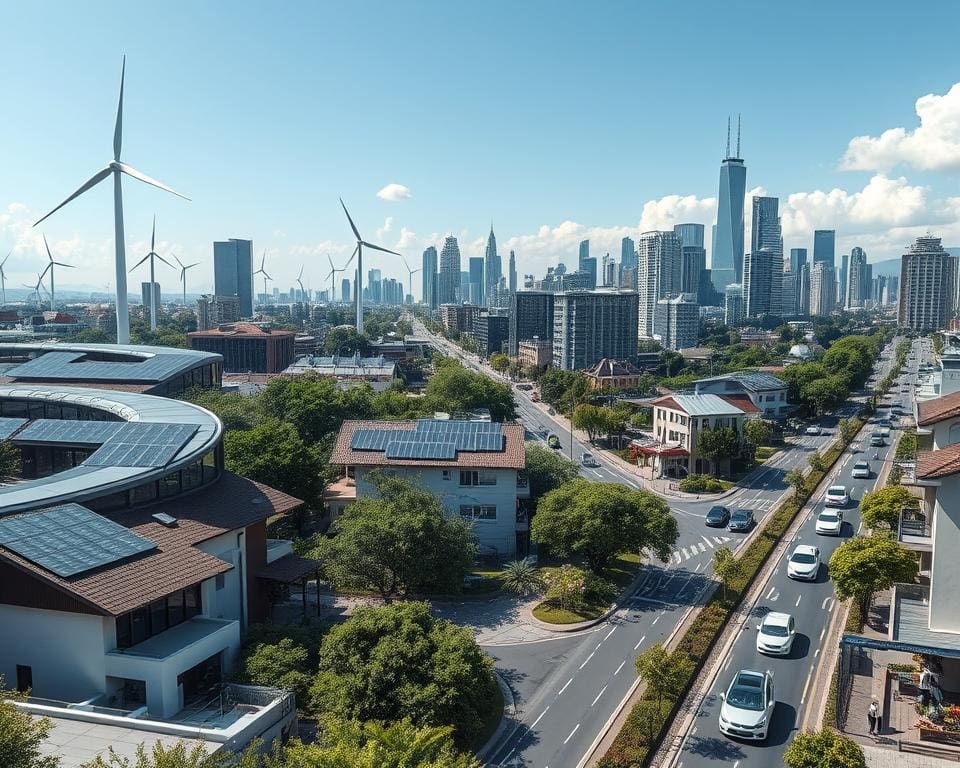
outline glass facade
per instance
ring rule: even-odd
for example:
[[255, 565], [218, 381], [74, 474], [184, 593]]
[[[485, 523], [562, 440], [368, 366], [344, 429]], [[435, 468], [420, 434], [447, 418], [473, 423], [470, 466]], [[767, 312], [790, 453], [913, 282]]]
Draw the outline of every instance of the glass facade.
[[127, 649], [198, 615], [202, 612], [200, 584], [176, 592], [116, 618], [116, 649]]

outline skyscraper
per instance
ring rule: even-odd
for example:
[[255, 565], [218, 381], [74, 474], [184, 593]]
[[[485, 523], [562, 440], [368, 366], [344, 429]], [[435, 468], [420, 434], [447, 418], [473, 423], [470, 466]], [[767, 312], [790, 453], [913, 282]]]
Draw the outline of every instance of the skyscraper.
[[698, 295], [700, 291], [702, 271], [706, 269], [706, 251], [703, 245], [704, 241], [704, 225], [696, 223], [686, 223], [674, 225], [674, 232], [680, 240], [681, 248], [680, 284], [678, 290], [680, 292]]
[[725, 159], [721, 162], [717, 222], [712, 251], [711, 272], [714, 285], [722, 293], [730, 283], [740, 283], [742, 278], [742, 266], [744, 251], [744, 199], [746, 187], [746, 167], [740, 156], [740, 128], [738, 119], [737, 149], [736, 156], [730, 155], [730, 124], [728, 119], [727, 147]]
[[497, 251], [497, 246], [492, 224], [491, 222], [491, 228], [488, 236], [483, 266], [485, 274], [485, 280], [483, 281], [484, 289], [482, 293], [482, 297], [478, 301], [475, 297], [473, 302], [482, 305], [486, 302], [487, 297], [492, 296], [497, 285], [502, 275], [502, 266], [500, 257]]
[[435, 246], [428, 246], [424, 251], [422, 255], [422, 303], [432, 309], [436, 309], [438, 305], [437, 298], [437, 287], [438, 255]]
[[569, 370], [581, 370], [591, 367], [605, 357], [615, 359], [629, 359], [637, 354], [637, 293], [599, 290], [593, 291], [560, 293], [554, 296], [553, 349], [553, 367]]
[[585, 260], [589, 258], [589, 240], [585, 239], [579, 243], [578, 260], [578, 270], [583, 272]]
[[510, 249], [509, 256], [509, 280], [508, 285], [510, 293], [515, 293], [518, 287], [517, 283], [518, 281], [515, 252]]
[[814, 235], [814, 241], [813, 262], [827, 262], [831, 267], [835, 267], [835, 230], [815, 230]]
[[834, 266], [826, 261], [819, 261], [815, 260], [810, 271], [809, 315], [823, 317], [828, 316], [834, 311], [836, 300], [836, 279]]
[[519, 341], [531, 341], [534, 337], [544, 340], [553, 340], [554, 306], [554, 294], [549, 292], [527, 291], [518, 291], [511, 298], [508, 329], [508, 353], [517, 357]]
[[673, 230], [680, 240], [682, 246], [691, 246], [704, 247], [704, 225], [697, 223], [682, 223], [674, 226]]
[[160, 313], [161, 297], [160, 284], [156, 282], [151, 283], [148, 281], [141, 283], [142, 303], [146, 318], [149, 319], [153, 302], [157, 308], [156, 312], [158, 317]]
[[341, 281], [341, 302], [345, 304], [351, 304], [351, 297], [350, 280], [347, 278], [343, 278]]
[[461, 270], [461, 256], [456, 236], [447, 236], [440, 254], [440, 259], [437, 289], [437, 299], [438, 305], [456, 303], [459, 291]]
[[792, 248], [790, 251], [790, 272], [799, 272], [802, 266], [807, 263], [807, 248]]
[[781, 307], [780, 316], [784, 318], [794, 317], [799, 313], [798, 306], [798, 284], [800, 277], [798, 272], [790, 271], [785, 271], [782, 275]]
[[810, 288], [811, 266], [810, 262], [804, 262], [800, 267], [797, 273], [797, 313], [802, 316], [806, 316], [810, 315]]
[[743, 286], [738, 283], [728, 284], [724, 290], [724, 321], [727, 326], [736, 326], [742, 323], [744, 319], [744, 303]]
[[638, 334], [643, 337], [652, 337], [656, 331], [654, 326], [656, 305], [659, 300], [680, 293], [681, 273], [681, 251], [680, 240], [673, 231], [653, 231], [643, 233], [638, 242], [637, 251], [638, 257], [637, 280], [639, 299], [639, 317]]
[[[469, 275], [470, 291], [469, 302], [482, 306], [487, 303], [488, 295], [485, 290], [484, 281], [484, 273], [485, 259], [480, 257], [470, 257], [468, 262], [469, 264]], [[486, 260], [489, 265], [489, 257]]]
[[694, 295], [687, 293], [681, 293], [673, 297], [658, 300], [655, 312], [655, 324], [660, 342], [664, 348], [674, 350], [696, 347], [699, 334], [699, 306]]
[[384, 299], [382, 281], [382, 273], [380, 269], [368, 269], [367, 288], [369, 292], [369, 301], [374, 304], [378, 304], [385, 303]]
[[253, 317], [253, 280], [252, 260], [253, 244], [252, 240], [232, 239], [225, 241], [214, 241], [214, 272], [215, 294], [219, 296], [237, 296], [240, 301], [240, 312], [242, 317]]
[[839, 293], [838, 302], [841, 307], [846, 306], [848, 290], [848, 276], [849, 254], [841, 254], [841, 264], [839, 276], [839, 286], [838, 284]]
[[866, 254], [861, 247], [854, 247], [849, 257], [848, 285], [845, 306], [852, 308], [863, 306], [865, 300], [872, 299], [872, 268], [867, 262]]
[[764, 315], [780, 315], [782, 311], [781, 295], [783, 280], [783, 259], [781, 253], [765, 248], [747, 253], [744, 258], [744, 275], [743, 290], [744, 314], [746, 318], [755, 318]]
[[597, 288], [597, 259], [594, 257], [588, 257], [582, 260], [581, 272], [588, 276], [586, 281], [590, 289]]
[[778, 198], [754, 196], [752, 200], [752, 212], [751, 251], [767, 250], [782, 255], [782, 245]]
[[954, 316], [957, 305], [957, 291], [958, 259], [942, 247], [941, 238], [927, 236], [919, 237], [902, 258], [899, 285], [898, 323], [900, 327], [923, 333], [945, 329], [949, 320]]
[[629, 237], [623, 237], [621, 243], [621, 270], [631, 267], [637, 267], [637, 262], [636, 253], [634, 240]]

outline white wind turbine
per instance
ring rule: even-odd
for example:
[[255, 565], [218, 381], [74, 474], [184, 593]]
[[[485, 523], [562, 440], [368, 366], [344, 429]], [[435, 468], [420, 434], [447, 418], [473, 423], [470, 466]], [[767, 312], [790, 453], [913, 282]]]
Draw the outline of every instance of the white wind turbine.
[[43, 285], [42, 281], [43, 277], [43, 272], [38, 277], [37, 283], [32, 285], [28, 284], [24, 284], [22, 286], [30, 289], [35, 292], [37, 306], [42, 312], [42, 307], [40, 289]]
[[187, 308], [186, 299], [186, 274], [187, 270], [200, 264], [198, 262], [192, 263], [188, 265], [184, 265], [178, 257], [174, 254], [173, 256], [180, 268], [180, 279], [182, 283], [183, 295], [183, 307]]
[[150, 286], [149, 290], [150, 302], [150, 329], [155, 332], [157, 329], [157, 310], [154, 291], [155, 279], [155, 267], [154, 258], [158, 259], [169, 267], [173, 268], [173, 266], [155, 251], [155, 217], [154, 215], [150, 251], [138, 262], [131, 268], [131, 272], [149, 259], [150, 269]]
[[408, 272], [408, 284], [410, 292], [411, 302], [413, 302], [413, 283], [412, 279], [414, 274], [422, 271], [422, 267], [414, 270], [410, 270], [408, 262], [407, 264], [405, 257], [401, 256], [401, 258]]
[[43, 234], [43, 239], [48, 257], [48, 263], [46, 267], [40, 275], [41, 280], [49, 271], [50, 277], [50, 288], [49, 292], [51, 304], [51, 311], [55, 311], [55, 290], [54, 267], [58, 266], [70, 268], [75, 268], [74, 265], [58, 262], [54, 260], [45, 236]]
[[114, 183], [115, 264], [116, 284], [117, 344], [125, 344], [129, 342], [129, 315], [127, 303], [127, 292], [122, 193], [121, 179], [124, 174], [188, 200], [190, 199], [121, 161], [123, 97], [125, 70], [125, 56], [122, 67], [120, 91], [113, 144], [114, 157], [107, 167], [98, 172], [65, 200], [35, 223], [36, 226], [71, 201], [112, 175]]
[[363, 334], [362, 297], [362, 251], [363, 247], [367, 247], [371, 249], [391, 254], [400, 256], [401, 254], [385, 248], [370, 243], [363, 240], [341, 198], [340, 201], [355, 236], [357, 244], [354, 252], [358, 259], [358, 263], [355, 282], [354, 291], [356, 295], [356, 329], [358, 334]]
[[5, 289], [5, 282], [6, 276], [4, 270], [4, 266], [12, 253], [12, 248], [0, 263], [0, 294], [2, 294], [2, 305], [6, 306]]
[[307, 292], [302, 282], [302, 277], [304, 269], [304, 265], [302, 264], [296, 281], [301, 291], [301, 300], [304, 304], [308, 304], [307, 296]]
[[264, 299], [264, 305], [268, 305], [267, 284], [268, 280], [272, 281], [272, 279], [265, 270], [265, 264], [266, 250], [264, 250], [261, 262], [261, 266], [259, 270], [255, 271], [252, 275], [263, 274], [264, 291], [263, 293]]
[[[350, 260], [344, 268], [337, 269], [334, 265], [332, 259], [328, 253], [328, 260], [332, 269], [327, 276], [331, 281], [331, 285], [329, 301], [332, 305], [335, 294], [335, 277], [338, 272], [346, 272], [346, 266], [349, 266]], [[351, 262], [353, 257], [351, 255]]]

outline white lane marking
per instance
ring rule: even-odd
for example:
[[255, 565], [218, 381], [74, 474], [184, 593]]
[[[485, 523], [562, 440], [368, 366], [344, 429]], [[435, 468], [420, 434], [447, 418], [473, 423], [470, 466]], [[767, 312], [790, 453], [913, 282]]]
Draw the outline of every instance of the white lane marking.
[[705, 536], [701, 536], [701, 537], [706, 544], [712, 549], [713, 549], [715, 545], [710, 541], [710, 539]]
[[731, 663], [732, 659], [728, 659], [728, 660], [724, 666], [722, 671], [726, 671], [729, 667]]
[[604, 685], [591, 704], [591, 707], [594, 706], [605, 691], [607, 689], [607, 685]]
[[616, 626], [614, 626], [607, 634], [604, 638], [604, 641], [610, 637], [612, 635], [616, 628]]
[[652, 626], [656, 624], [659, 621], [660, 617], [661, 616], [657, 616], [653, 621], [651, 625]]
[[682, 547], [682, 552], [685, 559], [690, 559], [691, 556], [688, 551], [686, 547]]
[[700, 571], [700, 570], [703, 566], [703, 562], [701, 562], [696, 566], [695, 573]]
[[821, 649], [819, 648], [817, 648], [814, 655], [815, 660], [816, 658], [819, 654]]
[[804, 704], [814, 669], [813, 665], [811, 665], [809, 670], [803, 690], [800, 702], [801, 706]]
[[595, 653], [596, 652], [592, 652], [587, 658], [580, 666], [579, 669], [583, 669], [583, 668], [593, 657]]
[[682, 561], [681, 555], [680, 555], [679, 551], [675, 551], [674, 554], [677, 564], [680, 564]]
[[775, 586], [771, 586], [770, 590], [766, 597], [766, 599], [770, 599], [773, 594], [775, 591]]
[[800, 595], [799, 595], [796, 602], [795, 607], [799, 606], [800, 602], [802, 598], [802, 594]]
[[614, 673], [614, 676], [616, 676], [626, 663], [624, 659], [620, 664]]
[[821, 609], [826, 610], [828, 605], [831, 600], [832, 602], [832, 597], [829, 596], [824, 598], [821, 605]]
[[641, 637], [641, 638], [638, 642], [634, 647], [634, 650], [637, 650], [642, 643], [643, 643], [646, 638], [646, 635], [645, 635]]
[[706, 551], [706, 547], [703, 543], [699, 543], [697, 546], [699, 547], [699, 551], [701, 554], [705, 552]]
[[530, 727], [531, 730], [533, 730], [545, 715], [549, 709], [549, 704], [544, 711], [539, 715]]
[[564, 685], [560, 690], [557, 695], [561, 695], [572, 682], [573, 678], [572, 676]]
[[569, 741], [580, 727], [580, 723], [578, 723], [564, 741], [563, 743], [564, 745], [568, 743]]
[[602, 644], [602, 640], [600, 643], [598, 643], [595, 649], [595, 650], [599, 650]]
[[819, 641], [822, 641], [823, 638], [826, 630], [826, 626], [824, 626], [821, 630], [819, 637]]

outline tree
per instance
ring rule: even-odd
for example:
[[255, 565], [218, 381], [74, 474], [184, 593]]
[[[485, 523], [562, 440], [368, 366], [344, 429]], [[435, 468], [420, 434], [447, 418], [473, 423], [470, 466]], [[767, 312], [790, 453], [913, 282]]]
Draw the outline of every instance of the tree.
[[588, 574], [582, 569], [569, 564], [565, 564], [560, 567], [552, 570], [547, 573], [544, 580], [547, 587], [547, 598], [563, 609], [569, 609], [576, 610], [582, 607], [587, 588], [587, 582]]
[[706, 429], [699, 432], [697, 439], [697, 452], [716, 465], [722, 458], [735, 456], [739, 452], [740, 442], [736, 432], [732, 428], [726, 427]]
[[754, 450], [761, 445], [765, 444], [771, 438], [773, 431], [772, 427], [768, 422], [758, 418], [746, 419], [743, 430], [745, 440]]
[[720, 579], [723, 590], [723, 600], [726, 601], [727, 597], [727, 590], [737, 578], [741, 577], [742, 571], [742, 565], [741, 561], [737, 559], [729, 548], [725, 547], [721, 547], [714, 551], [712, 564], [715, 575]]
[[529, 482], [531, 499], [536, 500], [546, 493], [579, 476], [579, 467], [577, 463], [564, 458], [558, 452], [538, 444], [527, 446], [525, 453], [525, 472]]
[[396, 768], [480, 768], [480, 763], [470, 755], [456, 751], [452, 737], [452, 729], [448, 726], [431, 726], [417, 727], [408, 719], [387, 723], [344, 720], [332, 717], [325, 717], [318, 732], [318, 740], [310, 745], [294, 740], [283, 752], [284, 768]]
[[366, 335], [358, 334], [355, 327], [348, 325], [334, 327], [329, 330], [324, 341], [324, 350], [327, 355], [336, 356], [352, 356], [358, 353], [363, 354], [369, 352], [369, 340]]
[[806, 490], [806, 477], [800, 469], [794, 469], [787, 472], [785, 476], [785, 480], [788, 485], [794, 489], [794, 497], [799, 498]]
[[825, 378], [811, 381], [803, 385], [800, 394], [801, 398], [815, 414], [819, 415], [842, 404], [845, 400], [849, 391], [849, 382], [843, 375], [832, 375]]
[[[177, 742], [174, 746], [165, 747], [159, 740], [148, 751], [144, 743], [138, 746], [133, 760], [115, 753], [111, 747], [108, 758], [97, 757], [82, 768], [229, 768], [258, 768], [263, 763], [254, 748], [250, 748], [241, 755], [238, 763], [235, 756], [226, 751], [222, 751], [215, 755], [209, 755], [203, 743], [198, 742], [191, 746], [182, 741]], [[267, 760], [269, 768], [279, 768], [279, 764]]]
[[808, 458], [808, 464], [813, 472], [824, 472], [826, 469], [826, 465], [821, 455], [818, 451], [814, 451]]
[[350, 618], [329, 630], [321, 645], [317, 676], [311, 690], [313, 709], [347, 719], [393, 721], [408, 718], [416, 726], [452, 726], [455, 741], [461, 746], [475, 741], [501, 699], [492, 672], [492, 662], [477, 645], [470, 630], [436, 618], [426, 604], [413, 602], [379, 607], [360, 607]]
[[21, 476], [21, 460], [22, 456], [20, 448], [9, 441], [0, 442], [0, 484], [14, 481]]
[[18, 710], [13, 702], [19, 695], [4, 689], [2, 676], [0, 679], [0, 764], [5, 768], [58, 768], [59, 757], [44, 754], [42, 747], [53, 726], [52, 722], [45, 718], [35, 719], [28, 713]]
[[308, 669], [309, 653], [306, 648], [296, 643], [289, 637], [284, 637], [274, 644], [259, 643], [245, 656], [242, 667], [245, 678], [253, 684], [258, 685], [279, 687], [293, 692], [298, 703], [304, 704], [308, 702], [308, 692], [312, 677]]
[[582, 404], [575, 407], [572, 415], [571, 422], [574, 428], [587, 432], [589, 441], [592, 442], [596, 439], [597, 435], [603, 432], [607, 426], [606, 409], [596, 406], [588, 404]]
[[918, 504], [918, 499], [906, 488], [896, 485], [892, 485], [864, 494], [861, 500], [861, 518], [864, 526], [871, 530], [880, 527], [892, 529], [898, 525], [901, 512], [904, 506]]
[[501, 579], [504, 588], [519, 595], [524, 595], [538, 591], [543, 587], [543, 582], [536, 568], [527, 559], [509, 562], [504, 566]]
[[665, 697], [673, 699], [680, 694], [694, 669], [694, 665], [686, 653], [678, 651], [669, 654], [662, 643], [656, 643], [638, 656], [635, 661], [636, 673], [646, 685], [646, 691], [656, 699], [658, 709]]
[[850, 443], [854, 438], [859, 430], [856, 423], [850, 419], [844, 418], [839, 420], [838, 427], [841, 437], [844, 443]]
[[596, 483], [577, 478], [541, 497], [531, 524], [531, 534], [534, 541], [548, 546], [552, 552], [564, 557], [572, 553], [583, 555], [594, 572], [599, 574], [615, 555], [625, 552], [641, 553], [648, 550], [665, 562], [669, 559], [678, 536], [677, 523], [665, 501], [649, 492], [614, 483]]
[[223, 423], [226, 431], [251, 429], [263, 420], [263, 416], [259, 396], [247, 396], [236, 392], [228, 393], [215, 389], [192, 388], [183, 395], [184, 399], [213, 412]]
[[425, 393], [426, 404], [434, 411], [444, 411], [452, 413], [466, 412], [483, 408], [488, 409], [493, 420], [499, 423], [513, 418], [515, 413], [515, 404], [512, 391], [509, 385], [497, 382], [485, 375], [468, 370], [458, 365], [445, 365], [434, 373], [427, 385]]
[[377, 591], [386, 600], [396, 596], [405, 597], [415, 591], [457, 592], [462, 587], [463, 579], [473, 560], [476, 549], [469, 523], [458, 516], [453, 518], [446, 516], [440, 500], [432, 493], [404, 479], [373, 472], [370, 478], [377, 490], [377, 496], [358, 499], [335, 521], [332, 528], [333, 536], [321, 538], [317, 551], [327, 577], [336, 584], [356, 586]]
[[840, 545], [834, 552], [829, 561], [829, 570], [837, 596], [841, 599], [854, 598], [866, 617], [872, 596], [876, 591], [888, 589], [896, 583], [913, 582], [919, 568], [916, 555], [888, 536], [875, 535], [870, 537], [856, 537]]
[[502, 373], [508, 370], [511, 364], [510, 358], [505, 354], [501, 352], [497, 352], [490, 356], [490, 366], [496, 371]]
[[866, 760], [862, 747], [850, 738], [830, 729], [814, 732], [799, 732], [794, 736], [783, 757], [784, 764], [789, 768], [866, 768]]

